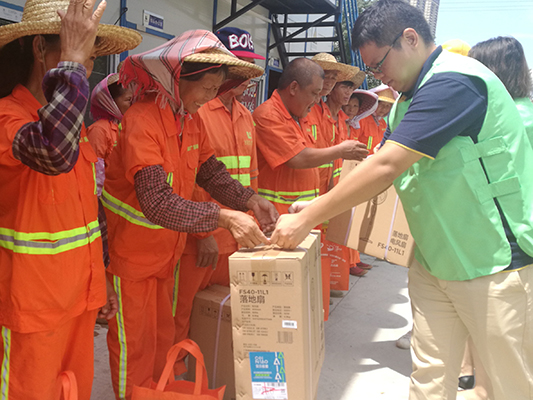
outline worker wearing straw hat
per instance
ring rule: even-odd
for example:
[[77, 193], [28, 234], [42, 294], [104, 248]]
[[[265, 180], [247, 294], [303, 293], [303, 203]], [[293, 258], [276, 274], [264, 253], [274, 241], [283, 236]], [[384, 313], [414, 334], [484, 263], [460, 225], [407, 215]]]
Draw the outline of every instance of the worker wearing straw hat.
[[115, 314], [117, 302], [110, 285], [107, 291], [100, 236], [94, 167], [96, 157], [88, 142], [83, 123], [83, 116], [89, 96], [89, 77], [95, 57], [129, 50], [140, 44], [141, 36], [134, 31], [114, 26], [98, 25], [105, 8], [105, 1], [93, 11], [95, 0], [83, 2], [28, 0], [25, 6], [21, 22], [0, 27], [0, 184], [2, 195], [0, 202], [0, 223], [2, 234], [0, 245], [0, 334], [0, 399], [57, 399], [56, 383], [60, 370], [72, 370], [76, 375], [79, 386], [79, 399], [90, 399], [93, 376], [93, 331], [97, 314], [109, 318]]
[[[232, 176], [239, 180], [243, 186], [250, 187], [257, 193], [257, 178], [258, 174], [256, 144], [256, 133], [251, 112], [237, 100], [251, 83], [249, 79], [212, 100], [199, 109], [198, 114], [204, 123], [210, 143], [218, 160], [222, 161]], [[175, 319], [176, 323], [176, 343], [188, 337], [193, 301], [196, 293], [214, 284], [229, 286], [229, 256], [238, 250], [238, 244], [229, 231], [220, 228], [215, 231], [199, 235], [188, 235], [185, 250], [180, 262], [180, 271], [178, 293], [178, 300]], [[215, 33], [222, 43], [239, 59], [250, 62], [265, 58], [254, 52], [252, 36], [246, 31], [233, 27], [225, 27]], [[213, 197], [196, 184], [193, 196], [194, 201], [216, 201]], [[180, 356], [175, 366], [176, 375], [182, 374], [186, 367]]]
[[387, 123], [384, 118], [388, 115], [398, 95], [398, 93], [387, 85], [383, 84], [379, 86], [370, 90], [370, 91], [378, 96], [378, 106], [374, 113], [360, 121], [360, 132], [358, 140], [366, 145], [371, 155], [374, 154], [375, 147], [381, 143], [387, 129]]
[[[321, 98], [319, 102], [312, 108], [307, 118], [308, 123], [316, 137], [316, 148], [325, 148], [330, 147], [337, 143], [336, 139], [335, 120], [332, 116], [328, 106], [323, 99], [330, 94], [337, 82], [349, 81], [358, 75], [358, 80], [362, 76], [364, 81], [364, 73], [360, 74], [361, 72], [358, 67], [353, 66], [338, 62], [333, 55], [326, 53], [320, 53], [311, 58], [324, 69], [325, 76], [323, 88], [320, 94]], [[333, 174], [333, 161], [319, 166], [320, 182], [320, 194], [327, 193]], [[360, 159], [364, 158], [368, 153], [361, 144], [360, 149]], [[353, 88], [355, 89], [363, 82], [361, 81], [358, 86]]]
[[[264, 230], [272, 230], [277, 218], [274, 207], [250, 189], [244, 187], [228, 173], [223, 163], [217, 160], [210, 145], [204, 124], [197, 114], [198, 109], [226, 88], [232, 88], [251, 78], [262, 75], [264, 69], [234, 57], [210, 31], [197, 30], [186, 32], [155, 49], [126, 58], [120, 74], [123, 85], [133, 84], [134, 95], [139, 98], [123, 118], [123, 133], [109, 159], [102, 199], [108, 219], [110, 262], [107, 272], [117, 291], [119, 306], [117, 317], [109, 322], [108, 342], [113, 386], [117, 399], [129, 399], [134, 385], [149, 386], [152, 380], [158, 380], [166, 361], [166, 353], [174, 343], [176, 306], [180, 264], [179, 260], [185, 247], [187, 234], [210, 232], [219, 227], [227, 228], [241, 246], [248, 247], [269, 242], [252, 217], [244, 212], [252, 209]], [[228, 209], [222, 209], [214, 202], [191, 202], [195, 182]]]

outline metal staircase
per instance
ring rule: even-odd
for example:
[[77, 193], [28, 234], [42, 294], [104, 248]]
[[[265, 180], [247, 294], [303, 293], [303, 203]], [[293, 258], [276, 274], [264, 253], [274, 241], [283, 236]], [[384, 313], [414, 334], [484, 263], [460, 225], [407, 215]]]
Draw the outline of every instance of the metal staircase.
[[327, 52], [332, 54], [342, 62], [363, 67], [360, 55], [349, 50], [348, 57], [346, 50], [351, 49], [351, 42], [350, 33], [357, 16], [357, 0], [251, 0], [249, 4], [237, 11], [237, 0], [231, 0], [231, 13], [229, 17], [220, 22], [216, 21], [217, 0], [214, 0], [214, 11], [213, 30], [219, 29], [254, 7], [260, 5], [270, 11], [271, 28], [273, 43], [269, 44], [268, 51], [277, 49], [283, 67], [294, 57], [311, 57], [320, 52]]

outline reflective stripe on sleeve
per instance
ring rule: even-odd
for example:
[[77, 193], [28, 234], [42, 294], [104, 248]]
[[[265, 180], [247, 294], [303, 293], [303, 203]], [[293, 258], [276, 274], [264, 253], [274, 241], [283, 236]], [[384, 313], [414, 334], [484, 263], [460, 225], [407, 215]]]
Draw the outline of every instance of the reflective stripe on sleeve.
[[115, 214], [119, 216], [136, 225], [142, 226], [149, 229], [165, 229], [158, 225], [151, 222], [146, 218], [142, 212], [137, 210], [129, 205], [119, 200], [111, 195], [104, 189], [101, 198], [103, 206]]

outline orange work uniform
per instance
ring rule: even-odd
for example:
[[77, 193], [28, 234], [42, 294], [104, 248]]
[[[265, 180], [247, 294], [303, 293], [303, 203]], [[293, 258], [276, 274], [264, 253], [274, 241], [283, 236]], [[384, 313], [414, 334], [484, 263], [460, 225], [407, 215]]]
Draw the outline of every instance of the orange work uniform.
[[374, 149], [382, 140], [387, 127], [387, 123], [383, 118], [376, 122], [376, 119], [371, 115], [359, 121], [360, 125], [358, 140], [366, 145], [369, 151], [369, 155], [374, 153]]
[[[214, 284], [229, 286], [229, 278], [228, 259], [231, 254], [238, 250], [238, 244], [228, 230], [219, 228], [209, 234], [199, 235], [188, 235], [185, 249], [179, 267], [178, 300], [175, 317], [176, 325], [175, 343], [180, 342], [188, 337], [193, 301], [196, 293]], [[229, 173], [245, 187], [250, 187], [257, 192], [257, 179], [258, 173], [256, 148], [255, 144], [256, 136], [254, 124], [251, 113], [237, 100], [233, 99], [231, 113], [219, 99], [215, 98], [199, 109], [198, 114], [203, 121], [205, 125], [210, 143], [218, 160], [224, 163]], [[214, 271], [212, 267], [202, 268], [196, 267], [197, 257], [197, 241], [211, 234], [217, 243], [219, 251], [218, 262]], [[204, 190], [196, 185], [192, 200], [204, 202], [216, 202], [222, 208], [227, 208], [215, 200]], [[177, 376], [185, 371], [185, 364], [179, 360], [175, 368]]]
[[187, 234], [163, 228], [149, 221], [143, 214], [135, 192], [134, 175], [143, 168], [160, 164], [167, 174], [167, 180], [174, 193], [188, 200], [192, 198], [197, 171], [203, 162], [213, 155], [201, 119], [186, 115], [182, 135], [170, 106], [160, 109], [153, 94], [134, 104], [122, 121], [123, 133], [109, 159], [102, 199], [108, 220], [110, 264], [108, 270], [119, 299], [119, 311], [109, 324], [108, 342], [113, 388], [118, 399], [130, 399], [133, 385], [148, 386], [152, 379], [158, 380], [166, 360], [166, 353], [173, 343], [175, 330], [174, 315], [176, 308], [176, 297], [175, 276], [178, 261], [184, 249]]
[[36, 171], [24, 165], [13, 156], [12, 145], [16, 134], [23, 125], [39, 121], [38, 111], [42, 106], [25, 87], [18, 85], [10, 95], [0, 100], [0, 185], [2, 195], [0, 199], [0, 361], [0, 399], [51, 400], [57, 397], [56, 381], [60, 372], [66, 369], [73, 370], [78, 380], [80, 399], [89, 400], [93, 376], [93, 332], [97, 310], [106, 303], [105, 271], [102, 260], [102, 246], [97, 218], [98, 210], [95, 179], [93, 173], [96, 156], [88, 142], [84, 127], [81, 133], [79, 158], [71, 172], [50, 176]]
[[[314, 137], [316, 141], [315, 148], [327, 148], [334, 145], [337, 132], [336, 131], [335, 122], [332, 117], [330, 109], [324, 101], [320, 99], [320, 102], [313, 107], [306, 118], [308, 125], [310, 125]], [[329, 162], [318, 167], [320, 182], [319, 191], [320, 195], [325, 194], [328, 190], [333, 173], [334, 167], [334, 162]]]
[[98, 158], [107, 159], [113, 150], [117, 143], [118, 137], [120, 136], [119, 125], [115, 122], [104, 119], [97, 120], [87, 129], [87, 135], [92, 146]]
[[269, 100], [260, 105], [254, 112], [253, 117], [256, 124], [259, 172], [258, 183], [258, 193], [263, 197], [272, 202], [280, 214], [288, 214], [288, 209], [293, 202], [301, 200], [311, 200], [319, 195], [319, 179], [318, 168], [294, 169], [289, 167], [284, 164], [307, 147], [315, 147], [315, 141], [313, 137], [311, 128], [305, 119], [300, 119], [299, 123], [294, 120], [283, 103], [277, 89]]

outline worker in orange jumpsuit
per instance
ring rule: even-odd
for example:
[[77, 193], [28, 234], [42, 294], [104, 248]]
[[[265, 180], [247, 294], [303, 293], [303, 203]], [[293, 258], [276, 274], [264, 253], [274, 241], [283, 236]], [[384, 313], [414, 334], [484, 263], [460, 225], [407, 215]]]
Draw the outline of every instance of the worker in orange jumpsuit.
[[351, 95], [349, 103], [343, 106], [342, 109], [348, 117], [346, 124], [348, 128], [348, 139], [357, 140], [361, 132], [360, 121], [365, 118], [374, 113], [378, 105], [378, 96], [369, 90], [357, 89]]
[[[348, 116], [341, 108], [347, 105], [355, 88], [359, 87], [365, 78], [365, 74], [360, 72], [349, 80], [342, 82], [338, 82], [328, 96], [326, 103], [331, 112], [331, 118], [325, 122], [326, 130], [337, 132], [335, 139], [336, 144], [341, 143], [348, 139], [348, 127], [346, 123]], [[364, 276], [372, 267], [372, 265], [361, 262], [359, 254], [356, 250], [348, 249], [342, 246], [342, 259], [346, 259], [346, 267], [352, 275], [360, 277]], [[339, 159], [334, 161], [333, 175], [328, 190], [336, 185], [339, 181], [343, 160]]]
[[[315, 104], [319, 101], [323, 86], [324, 72], [318, 64], [308, 59], [299, 58], [290, 62], [285, 68], [280, 78], [278, 88], [269, 99], [258, 107], [253, 115], [256, 124], [259, 173], [259, 194], [273, 203], [280, 214], [288, 213], [290, 205], [297, 201], [311, 200], [318, 196], [320, 184], [318, 166], [329, 163], [338, 158], [361, 159], [367, 152], [353, 141], [347, 141], [330, 147], [317, 149], [312, 130], [305, 118]], [[323, 278], [325, 319], [329, 315], [329, 271], [322, 271]]]
[[91, 115], [95, 121], [87, 130], [87, 134], [90, 142], [98, 158], [105, 161], [109, 156], [116, 145], [120, 129], [120, 122], [127, 109], [131, 106], [133, 95], [131, 88], [124, 88], [118, 83], [119, 73], [115, 73], [109, 75], [100, 82], [93, 90], [91, 97]]
[[377, 95], [379, 100], [377, 109], [372, 115], [365, 118], [360, 121], [361, 133], [358, 138], [359, 142], [365, 143], [370, 154], [374, 154], [375, 147], [380, 144], [382, 140], [387, 127], [387, 123], [384, 118], [388, 115], [398, 95], [396, 91], [386, 85], [383, 84], [370, 90]]
[[[110, 284], [107, 288], [97, 218], [98, 210], [93, 171], [96, 157], [87, 139], [83, 118], [89, 94], [89, 77], [95, 56], [117, 53], [131, 49], [141, 42], [140, 34], [123, 28], [98, 25], [106, 3], [93, 10], [95, 1], [80, 2], [32, 0], [27, 2], [21, 22], [3, 27], [0, 31], [0, 211], [1, 240], [0, 249], [0, 398], [8, 400], [55, 400], [59, 398], [58, 377], [63, 370], [73, 370], [78, 382], [78, 397], [83, 400], [90, 400], [93, 377], [93, 334], [96, 316], [111, 318], [116, 313], [117, 302]], [[100, 37], [99, 44], [95, 46], [96, 32]]]
[[[251, 112], [237, 100], [249, 86], [250, 79], [207, 103], [199, 109], [198, 114], [204, 123], [210, 143], [218, 160], [224, 163], [229, 173], [245, 187], [250, 187], [257, 193], [257, 175], [258, 177], [255, 128]], [[229, 231], [221, 228], [209, 233], [188, 236], [186, 245], [179, 266], [178, 296], [175, 319], [176, 325], [175, 342], [178, 343], [188, 337], [193, 301], [196, 293], [214, 284], [218, 284], [229, 287], [229, 256], [238, 250], [238, 244]], [[228, 27], [217, 31], [216, 35], [227, 48], [236, 56], [246, 61], [265, 58], [255, 53], [252, 39], [249, 33], [238, 28]], [[217, 202], [204, 190], [196, 184], [192, 200]], [[186, 371], [182, 358], [186, 354], [181, 354], [175, 365], [175, 373], [179, 375]]]
[[[337, 62], [336, 58], [332, 55], [327, 53], [320, 53], [311, 58], [324, 69], [325, 79], [320, 101], [311, 110], [307, 118], [307, 120], [316, 136], [316, 148], [325, 148], [330, 147], [341, 142], [338, 137], [342, 134], [337, 125], [337, 119], [332, 113], [328, 105], [323, 99], [330, 94], [338, 82], [353, 80], [354, 87], [352, 89], [359, 87], [365, 78], [365, 74], [356, 67]], [[334, 185], [333, 176], [339, 177], [343, 159], [339, 158], [329, 163], [319, 166], [320, 182], [320, 195], [325, 194]], [[330, 284], [330, 270], [331, 254], [324, 252], [322, 267], [322, 281], [324, 292]], [[322, 248], [327, 249], [327, 243], [325, 238], [327, 233], [328, 222], [326, 221], [321, 225], [322, 237]], [[359, 267], [357, 267], [361, 274], [366, 273]], [[360, 144], [362, 150], [366, 145]], [[343, 254], [349, 251], [342, 249]], [[368, 152], [361, 154], [365, 157]], [[361, 263], [361, 265], [368, 266], [368, 264]], [[343, 126], [340, 130], [346, 130]], [[339, 295], [337, 291], [333, 295]], [[330, 303], [329, 297], [327, 302]]]
[[[336, 58], [332, 55], [327, 53], [319, 53], [311, 59], [323, 68], [325, 76], [319, 102], [313, 106], [306, 119], [311, 128], [314, 137], [316, 141], [315, 148], [325, 148], [333, 146], [336, 142], [337, 132], [335, 128], [335, 121], [328, 106], [324, 100], [325, 97], [329, 95], [337, 82], [348, 81], [358, 74], [362, 75], [364, 80], [364, 73], [360, 71], [358, 67], [353, 66], [337, 62]], [[334, 169], [332, 161], [319, 166], [320, 184], [320, 195], [326, 193], [330, 187]]]
[[[357, 89], [352, 94], [348, 103], [348, 104], [342, 106], [342, 110], [344, 111], [348, 118], [346, 122], [347, 127], [348, 139], [357, 140], [362, 131], [359, 122], [362, 119], [374, 113], [378, 105], [378, 96], [374, 93], [367, 90]], [[365, 270], [371, 268], [371, 265], [361, 262], [359, 251], [350, 248], [349, 254], [350, 274], [356, 276], [362, 276], [366, 274]]]
[[[228, 229], [239, 244], [246, 247], [269, 242], [252, 217], [242, 211], [253, 210], [263, 229], [272, 229], [278, 215], [272, 205], [231, 177], [222, 162], [216, 160], [202, 119], [196, 114], [199, 108], [217, 95], [226, 77], [232, 78], [231, 87], [263, 73], [262, 68], [240, 60], [231, 54], [211, 32], [199, 30], [187, 32], [150, 51], [128, 57], [121, 70], [121, 82], [127, 87], [133, 80], [137, 87], [136, 95], [144, 97], [135, 102], [123, 118], [123, 133], [109, 159], [102, 199], [108, 215], [110, 262], [108, 273], [117, 293], [119, 308], [116, 318], [109, 322], [108, 342], [113, 388], [117, 399], [130, 399], [134, 385], [148, 387], [153, 380], [158, 380], [166, 361], [166, 355], [175, 338], [175, 315], [177, 303], [178, 263], [186, 243], [187, 233], [211, 232], [220, 227]], [[213, 202], [191, 202], [195, 182], [223, 204], [233, 209], [223, 209]]]

